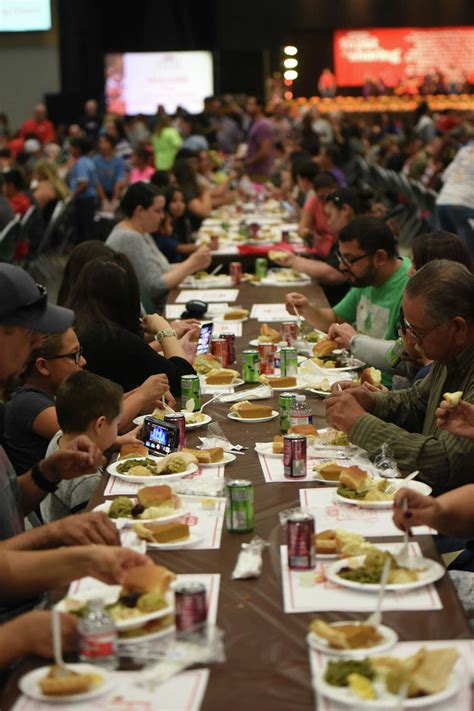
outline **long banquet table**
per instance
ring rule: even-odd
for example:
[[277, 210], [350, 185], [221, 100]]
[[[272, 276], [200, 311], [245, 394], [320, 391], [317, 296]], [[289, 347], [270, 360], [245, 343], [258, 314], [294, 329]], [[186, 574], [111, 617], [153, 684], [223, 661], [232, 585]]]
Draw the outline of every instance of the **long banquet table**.
[[[221, 573], [221, 584], [217, 620], [218, 625], [225, 633], [226, 663], [212, 665], [209, 681], [202, 707], [205, 711], [222, 711], [226, 706], [231, 709], [246, 708], [262, 711], [284, 711], [315, 708], [315, 701], [312, 689], [306, 637], [308, 624], [317, 614], [285, 614], [283, 609], [279, 546], [287, 541], [279, 523], [278, 512], [299, 504], [297, 483], [265, 483], [256, 452], [252, 449], [255, 441], [270, 441], [278, 431], [278, 420], [263, 424], [245, 424], [227, 420], [228, 405], [212, 403], [207, 411], [220, 425], [231, 441], [248, 447], [246, 453], [226, 468], [226, 476], [233, 479], [244, 478], [253, 481], [255, 494], [255, 531], [250, 534], [230, 534], [224, 528], [220, 550], [183, 550], [152, 553], [153, 559], [178, 573]], [[444, 609], [433, 612], [384, 612], [384, 622], [398, 632], [401, 641], [471, 638], [471, 634], [465, 615], [447, 574], [436, 584]], [[272, 545], [264, 554], [263, 570], [260, 579], [232, 581], [231, 575], [241, 544], [250, 540], [256, 533]], [[259, 288], [243, 283], [236, 303], [248, 308], [254, 303], [280, 303], [284, 300], [285, 288]], [[241, 353], [258, 334], [260, 325], [256, 320], [249, 320], [243, 324], [243, 337], [237, 340], [239, 367]], [[9, 709], [17, 696], [18, 671], [12, 675], [0, 701], [2, 711]], [[418, 540], [425, 555], [440, 560], [431, 536], [419, 536]], [[310, 401], [317, 425], [324, 424], [324, 402], [313, 396]], [[320, 288], [313, 285], [299, 290], [320, 304], [325, 305], [325, 297]], [[188, 446], [195, 446], [206, 429], [199, 429], [188, 433]], [[91, 508], [103, 500], [104, 480], [94, 496]], [[334, 620], [341, 616], [336, 613], [317, 613], [326, 620]], [[354, 613], [344, 614], [344, 618], [361, 619], [366, 615]], [[318, 485], [304, 481], [305, 487]], [[171, 294], [171, 302], [176, 296], [176, 291]], [[277, 397], [271, 403], [277, 407]]]

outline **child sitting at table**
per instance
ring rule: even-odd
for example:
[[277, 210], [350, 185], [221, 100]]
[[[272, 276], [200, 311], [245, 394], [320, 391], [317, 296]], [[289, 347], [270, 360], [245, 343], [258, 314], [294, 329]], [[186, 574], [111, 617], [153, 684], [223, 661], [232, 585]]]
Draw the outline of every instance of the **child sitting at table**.
[[[80, 434], [85, 435], [103, 452], [111, 448], [118, 448], [127, 443], [138, 443], [136, 437], [138, 428], [125, 435], [116, 436], [121, 416], [123, 390], [121, 386], [105, 378], [81, 369], [64, 380], [58, 390], [56, 398], [56, 411], [59, 424], [61, 428], [50, 441], [46, 456], [66, 446], [69, 442]], [[96, 473], [82, 476], [72, 480], [62, 480], [55, 492], [46, 497], [41, 504], [41, 513], [44, 524], [83, 510], [98, 485], [103, 470], [99, 469]]]

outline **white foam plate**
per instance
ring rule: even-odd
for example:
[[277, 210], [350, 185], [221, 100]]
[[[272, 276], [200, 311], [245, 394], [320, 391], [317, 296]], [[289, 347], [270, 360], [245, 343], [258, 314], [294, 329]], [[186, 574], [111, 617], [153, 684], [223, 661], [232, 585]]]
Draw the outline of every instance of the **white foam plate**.
[[225, 320], [224, 315], [213, 316], [213, 322], [221, 322], [229, 324], [236, 323], [243, 323], [249, 320], [249, 317], [242, 318], [238, 319], [226, 319]]
[[[181, 507], [172, 513], [165, 516], [151, 519], [131, 518], [126, 518], [126, 517], [115, 519], [111, 519], [112, 522], [124, 526], [131, 526], [136, 523], [140, 523], [144, 524], [149, 523], [164, 523], [184, 516], [188, 511], [182, 507]], [[103, 512], [108, 514], [108, 512], [112, 503], [112, 500], [107, 500], [93, 509], [95, 511]]]
[[163, 638], [173, 633], [174, 634], [176, 629], [175, 624], [171, 624], [165, 628], [144, 635], [140, 635], [134, 638], [133, 637], [123, 638], [117, 637], [117, 643], [120, 645], [134, 645], [139, 644], [143, 642], [147, 642]]
[[339, 485], [339, 481], [335, 481], [327, 480], [323, 478], [318, 476], [319, 473], [318, 473], [313, 472], [314, 476], [313, 475], [312, 481], [328, 486], [338, 487]]
[[[367, 501], [355, 499], [350, 499], [340, 495], [336, 491], [335, 498], [336, 500], [344, 504], [355, 505], [361, 508], [372, 509], [389, 509], [393, 508], [394, 500], [376, 501]], [[431, 494], [432, 488], [425, 483], [412, 480], [404, 484], [403, 479], [390, 479], [388, 484], [394, 486], [398, 489], [405, 487], [414, 489], [423, 495], [427, 496]]]
[[[123, 630], [141, 626], [149, 621], [163, 617], [174, 612], [174, 594], [172, 590], [168, 590], [165, 596], [167, 604], [164, 608], [148, 613], [138, 615], [125, 619], [119, 620], [115, 620], [115, 625], [118, 630]], [[62, 612], [67, 612], [67, 607], [63, 598], [54, 608]], [[74, 596], [73, 599], [89, 601], [91, 598], [84, 598], [80, 596]], [[117, 595], [115, 598], [117, 600], [120, 593], [120, 587], [119, 585]], [[96, 592], [95, 597], [101, 597], [101, 594]], [[113, 604], [108, 601], [107, 604]], [[110, 586], [116, 588], [117, 586]]]
[[111, 691], [114, 686], [114, 675], [101, 667], [84, 663], [69, 664], [68, 662], [67, 667], [76, 672], [87, 674], [98, 674], [103, 677], [103, 681], [98, 685], [86, 693], [60, 696], [45, 695], [41, 692], [39, 681], [46, 676], [51, 665], [38, 668], [33, 670], [26, 674], [19, 680], [18, 685], [22, 693], [35, 700], [49, 704], [62, 704], [66, 702], [84, 702], [101, 696]]
[[[133, 483], [156, 484], [162, 481], [168, 481], [185, 477], [195, 473], [198, 469], [197, 465], [193, 463], [189, 464], [186, 470], [178, 473], [166, 474], [154, 476], [130, 476], [125, 473], [121, 473], [117, 471], [117, 467], [125, 460], [118, 460], [107, 467], [108, 473], [119, 479]], [[159, 459], [151, 457], [133, 457], [133, 459], [139, 460], [152, 459]]]
[[157, 550], [175, 550], [179, 549], [192, 547], [201, 541], [203, 537], [202, 534], [191, 532], [190, 536], [186, 539], [180, 541], [165, 543], [164, 544], [158, 543], [152, 543], [146, 540], [147, 548]]
[[209, 468], [217, 468], [221, 466], [224, 466], [236, 460], [236, 456], [228, 452], [224, 452], [223, 459], [217, 462], [206, 463], [199, 466]]
[[279, 417], [279, 413], [272, 409], [272, 415], [268, 417], [260, 418], [253, 418], [251, 419], [241, 418], [236, 414], [232, 412], [227, 414], [227, 416], [229, 419], [243, 423], [260, 423], [267, 422]]
[[[312, 631], [309, 632], [306, 638], [308, 645], [312, 648], [316, 650], [335, 657], [350, 658], [364, 658], [370, 655], [383, 652], [394, 646], [398, 641], [398, 635], [393, 629], [384, 625], [379, 625], [376, 630], [383, 638], [380, 642], [371, 647], [355, 649], [337, 649], [330, 646], [329, 642]], [[351, 620], [330, 623], [331, 627], [338, 628], [336, 627], [348, 624], [355, 625], [364, 623]]]
[[[431, 559], [421, 557], [413, 558], [413, 564], [418, 568], [427, 568], [418, 573], [418, 580], [399, 584], [387, 583], [386, 590], [391, 591], [407, 591], [416, 589], [433, 583], [443, 577], [446, 571], [444, 567], [439, 563]], [[380, 589], [380, 584], [376, 583], [362, 583], [355, 581], [346, 579], [337, 575], [341, 570], [347, 567], [358, 567], [363, 564], [366, 556], [362, 555], [343, 559], [336, 561], [325, 570], [325, 574], [327, 579], [337, 585], [360, 591], [366, 592], [377, 593]]]
[[[212, 419], [208, 414], [204, 414], [204, 418], [202, 422], [191, 424], [186, 423], [186, 429], [194, 429], [205, 425], [209, 423]], [[133, 423], [138, 426], [143, 425], [146, 417], [152, 416], [152, 414], [144, 415], [138, 416], [134, 418]], [[178, 413], [181, 414], [187, 414], [185, 413]]]
[[270, 458], [276, 458], [278, 459], [283, 458], [283, 454], [278, 454], [274, 453], [272, 448], [274, 443], [270, 442], [271, 443], [262, 443], [258, 445], [255, 445], [255, 451], [266, 456]]
[[322, 398], [324, 398], [328, 397], [331, 393], [327, 391], [321, 390], [315, 388], [307, 387], [303, 387], [302, 389], [317, 395]]
[[238, 387], [246, 383], [245, 382], [242, 378], [236, 378], [232, 383], [220, 384], [208, 384], [204, 379], [204, 386], [207, 387], [215, 389], [225, 389], [231, 387]]
[[[320, 366], [321, 370], [326, 374], [333, 374], [353, 371], [363, 367], [365, 364], [364, 362], [354, 358], [352, 366], [346, 366], [335, 368], [327, 368]], [[310, 356], [313, 357], [315, 356]]]
[[[374, 700], [361, 699], [352, 692], [349, 687], [338, 687], [330, 685], [324, 680], [325, 668], [322, 674], [315, 677], [314, 684], [316, 688], [323, 696], [352, 708], [374, 709], [374, 711], [381, 709], [397, 709], [398, 697], [386, 691], [384, 686], [377, 684], [378, 698]], [[459, 691], [462, 680], [462, 667], [459, 658], [444, 690], [438, 693], [425, 696], [405, 699], [403, 703], [403, 709], [427, 708], [431, 711], [439, 703], [453, 696]], [[395, 651], [390, 656], [405, 656]]]

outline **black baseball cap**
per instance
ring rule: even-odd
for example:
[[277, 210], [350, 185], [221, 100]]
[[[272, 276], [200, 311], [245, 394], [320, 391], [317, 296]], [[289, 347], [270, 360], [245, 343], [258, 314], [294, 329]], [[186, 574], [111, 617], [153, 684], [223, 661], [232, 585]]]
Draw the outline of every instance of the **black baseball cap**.
[[62, 333], [72, 326], [74, 318], [74, 312], [69, 309], [49, 304], [47, 300], [47, 290], [41, 285], [36, 283], [32, 277], [20, 267], [5, 263], [0, 263], [0, 324], [21, 326], [28, 329], [45, 333]]

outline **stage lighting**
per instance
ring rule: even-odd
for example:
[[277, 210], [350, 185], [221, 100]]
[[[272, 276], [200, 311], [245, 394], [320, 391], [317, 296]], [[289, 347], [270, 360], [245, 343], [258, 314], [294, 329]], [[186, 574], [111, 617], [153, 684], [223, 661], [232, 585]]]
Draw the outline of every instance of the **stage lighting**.
[[295, 46], [289, 45], [287, 46], [285, 46], [283, 50], [285, 55], [289, 56], [293, 56], [297, 54], [298, 50]]
[[290, 80], [295, 80], [298, 76], [298, 72], [292, 69], [284, 72], [284, 78]]
[[285, 91], [284, 96], [284, 98], [288, 100], [293, 98], [293, 93], [290, 91]]
[[294, 58], [286, 58], [283, 63], [285, 68], [288, 69], [293, 69], [297, 67], [298, 65], [298, 60]]

